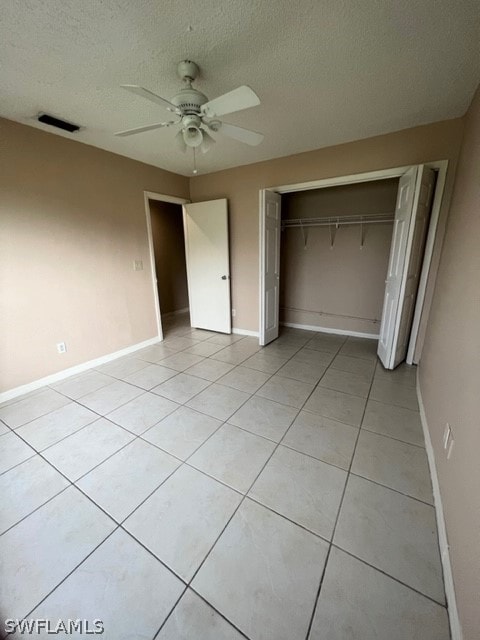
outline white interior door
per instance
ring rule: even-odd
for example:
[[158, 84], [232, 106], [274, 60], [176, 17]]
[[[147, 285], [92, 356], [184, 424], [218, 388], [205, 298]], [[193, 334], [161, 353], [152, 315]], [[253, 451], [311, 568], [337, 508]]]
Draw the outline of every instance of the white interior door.
[[188, 288], [191, 325], [197, 328], [226, 333], [231, 333], [230, 273], [229, 264], [228, 215], [226, 199], [210, 201], [184, 205], [184, 227]]
[[265, 345], [277, 338], [279, 333], [279, 296], [280, 274], [280, 245], [281, 223], [281, 195], [273, 191], [263, 190], [260, 211], [260, 344]]
[[404, 360], [407, 352], [409, 336], [422, 262], [435, 179], [433, 171], [421, 165], [408, 170], [400, 179], [397, 199], [391, 249], [387, 276], [378, 350], [378, 355], [385, 368], [393, 369]]

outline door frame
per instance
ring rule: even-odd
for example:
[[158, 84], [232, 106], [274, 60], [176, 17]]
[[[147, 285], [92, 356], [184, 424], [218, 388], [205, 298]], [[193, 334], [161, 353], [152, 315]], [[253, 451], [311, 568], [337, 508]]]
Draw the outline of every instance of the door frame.
[[424, 306], [428, 281], [434, 248], [438, 240], [437, 235], [439, 228], [438, 224], [444, 195], [449, 160], [441, 160], [432, 162], [421, 162], [409, 165], [373, 171], [321, 179], [307, 182], [270, 186], [259, 190], [259, 225], [260, 229], [259, 240], [259, 334], [263, 332], [264, 304], [263, 292], [265, 275], [263, 271], [265, 248], [265, 231], [264, 227], [265, 213], [263, 209], [263, 194], [264, 190], [273, 191], [282, 194], [336, 186], [394, 178], [398, 178], [411, 168], [421, 164], [436, 171], [437, 177], [422, 267], [416, 301], [414, 315], [406, 360], [408, 364], [417, 364], [421, 353], [415, 356], [420, 323]]
[[182, 222], [183, 220], [183, 205], [192, 202], [188, 199], [147, 191], [143, 191], [144, 197], [144, 203], [146, 219], [147, 233], [149, 251], [150, 267], [153, 291], [153, 296], [156, 319], [157, 329], [159, 341], [164, 341], [163, 333], [160, 304], [158, 293], [154, 248], [151, 219], [150, 200], [163, 202], [180, 205], [182, 206]]

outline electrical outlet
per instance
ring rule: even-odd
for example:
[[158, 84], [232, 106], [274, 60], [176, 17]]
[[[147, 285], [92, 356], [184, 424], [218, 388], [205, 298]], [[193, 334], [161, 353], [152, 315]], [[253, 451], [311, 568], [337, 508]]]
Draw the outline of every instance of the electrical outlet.
[[65, 342], [59, 342], [61, 343], [57, 343], [56, 348], [57, 346], [57, 352], [60, 354], [62, 354], [66, 352], [67, 350]]
[[143, 270], [143, 261], [141, 260], [134, 260], [133, 263], [133, 268], [135, 271], [139, 271]]
[[232, 309], [231, 312], [232, 317], [235, 317], [236, 315], [236, 310], [234, 309]]

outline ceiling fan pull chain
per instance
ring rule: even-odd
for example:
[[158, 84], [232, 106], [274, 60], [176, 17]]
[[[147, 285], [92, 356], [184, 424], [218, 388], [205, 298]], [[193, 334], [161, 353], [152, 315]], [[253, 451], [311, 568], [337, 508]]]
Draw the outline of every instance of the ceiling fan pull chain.
[[193, 174], [195, 175], [197, 174], [196, 159], [196, 148], [194, 147], [192, 147], [193, 153]]

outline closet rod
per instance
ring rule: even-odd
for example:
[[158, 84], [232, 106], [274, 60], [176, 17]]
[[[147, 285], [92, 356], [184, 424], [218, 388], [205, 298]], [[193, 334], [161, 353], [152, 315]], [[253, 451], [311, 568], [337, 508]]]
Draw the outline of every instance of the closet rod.
[[282, 228], [308, 227], [319, 226], [333, 226], [337, 227], [345, 225], [389, 223], [394, 221], [394, 213], [386, 213], [384, 214], [373, 214], [345, 216], [336, 216], [316, 218], [303, 218], [282, 220]]

